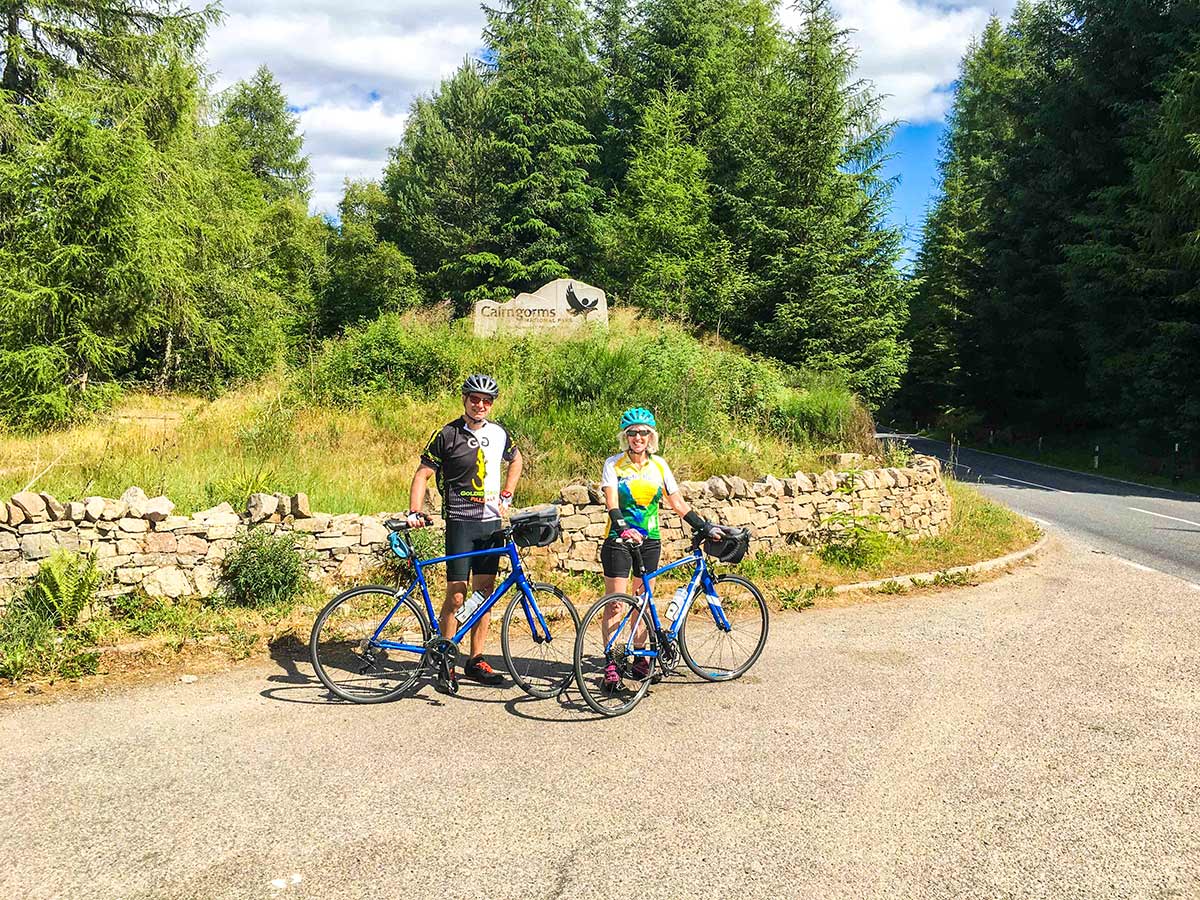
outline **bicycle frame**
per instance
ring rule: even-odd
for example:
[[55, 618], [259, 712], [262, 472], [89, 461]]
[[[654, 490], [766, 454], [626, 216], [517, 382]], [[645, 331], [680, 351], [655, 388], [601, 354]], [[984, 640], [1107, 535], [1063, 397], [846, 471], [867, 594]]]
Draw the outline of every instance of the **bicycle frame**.
[[[512, 566], [511, 572], [483, 603], [474, 611], [449, 640], [457, 645], [471, 630], [514, 585], [521, 589], [523, 610], [530, 625], [533, 640], [539, 643], [550, 638], [549, 629], [541, 611], [533, 600], [530, 584], [525, 574], [516, 545], [510, 535], [505, 543], [499, 547], [421, 560], [395, 531], [389, 535], [389, 544], [396, 557], [412, 561], [417, 576], [401, 594], [398, 589], [396, 602], [372, 635], [371, 643], [380, 647], [423, 654], [427, 648], [423, 646], [388, 640], [380, 640], [379, 636], [400, 607], [419, 585], [434, 636], [441, 635], [440, 625], [432, 603], [423, 568], [456, 559], [506, 555]], [[537, 634], [540, 626], [542, 634]]]
[[[643, 591], [638, 598], [637, 616], [639, 620], [648, 606], [654, 629], [659, 632], [664, 631], [653, 598], [652, 580], [662, 574], [688, 564], [695, 564], [695, 570], [688, 583], [686, 597], [664, 634], [670, 640], [676, 640], [683, 622], [693, 605], [698, 587], [702, 588], [708, 600], [708, 607], [718, 625], [727, 632], [731, 628], [715, 589], [708, 565], [701, 550], [695, 547], [690, 554], [674, 562], [648, 573], [642, 574]], [[648, 657], [657, 657], [658, 651], [633, 647], [637, 629], [631, 627], [626, 649], [628, 655]], [[614, 630], [605, 647], [606, 652], [610, 651], [632, 614], [632, 609], [622, 619]]]

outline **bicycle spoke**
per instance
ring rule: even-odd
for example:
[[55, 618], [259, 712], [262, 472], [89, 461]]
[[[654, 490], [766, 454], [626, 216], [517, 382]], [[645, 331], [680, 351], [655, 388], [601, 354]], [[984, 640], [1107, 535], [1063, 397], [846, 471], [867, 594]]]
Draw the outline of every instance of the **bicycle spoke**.
[[656, 652], [657, 644], [648, 612], [638, 615], [637, 601], [627, 595], [610, 595], [596, 603], [588, 612], [581, 623], [575, 649], [575, 671], [580, 690], [589, 706], [604, 715], [613, 716], [628, 712], [645, 695], [658, 664], [655, 659], [636, 652]]
[[558, 589], [546, 584], [532, 584], [533, 603], [529, 602], [519, 588], [507, 609], [502, 624], [501, 643], [507, 665], [516, 685], [532, 696], [545, 699], [557, 696], [571, 680], [573, 673], [573, 659], [578, 615], [567, 597]]
[[380, 631], [380, 625], [397, 604], [395, 589], [383, 587], [364, 587], [349, 590], [335, 598], [318, 617], [310, 641], [310, 647], [315, 669], [322, 682], [338, 697], [356, 702], [378, 702], [398, 696], [415, 682], [424, 665], [424, 651], [384, 648], [378, 644], [383, 641], [422, 647], [428, 638], [428, 627], [415, 604], [407, 601], [400, 606]]
[[761, 594], [750, 581], [735, 575], [722, 575], [713, 582], [730, 630], [723, 629], [702, 596], [685, 619], [680, 635], [680, 647], [686, 663], [693, 672], [706, 680], [727, 680], [738, 677], [751, 667], [760, 654], [766, 641], [768, 626], [768, 612]]

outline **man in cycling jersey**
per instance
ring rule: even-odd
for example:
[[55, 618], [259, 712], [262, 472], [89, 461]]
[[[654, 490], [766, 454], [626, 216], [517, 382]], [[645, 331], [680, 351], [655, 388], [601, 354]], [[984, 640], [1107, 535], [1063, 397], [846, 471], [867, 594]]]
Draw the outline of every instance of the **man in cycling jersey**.
[[[487, 418], [498, 393], [497, 381], [487, 374], [472, 374], [462, 384], [464, 415], [434, 432], [421, 457], [411, 485], [408, 523], [419, 528], [430, 475], [436, 475], [436, 484], [442, 498], [447, 556], [498, 546], [502, 511], [510, 507], [514, 490], [522, 470], [522, 459], [505, 428]], [[443, 636], [452, 636], [459, 627], [454, 615], [465, 601], [469, 577], [472, 589], [488, 597], [494, 588], [500, 555], [450, 560], [446, 565], [446, 598], [438, 618]], [[464, 667], [464, 676], [487, 685], [500, 686], [505, 679], [482, 657], [490, 620], [490, 612], [481, 617], [470, 633], [470, 656]], [[501, 489], [502, 463], [508, 464]]]

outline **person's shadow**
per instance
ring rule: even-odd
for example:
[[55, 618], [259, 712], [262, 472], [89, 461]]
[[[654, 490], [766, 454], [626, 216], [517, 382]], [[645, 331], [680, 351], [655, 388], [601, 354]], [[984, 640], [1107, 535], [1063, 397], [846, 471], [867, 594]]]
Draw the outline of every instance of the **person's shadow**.
[[[503, 688], [491, 688], [465, 683], [456, 697], [448, 698], [436, 691], [430, 683], [423, 684], [406, 698], [441, 706], [450, 699], [473, 703], [502, 704], [509, 714], [525, 719], [546, 722], [590, 721], [601, 718], [586, 706], [572, 682], [556, 699], [540, 700], [521, 692], [514, 696], [511, 679]], [[265, 698], [281, 702], [321, 705], [340, 705], [347, 702], [330, 694], [311, 669], [308, 645], [293, 634], [286, 634], [273, 641], [269, 648], [270, 657], [282, 671], [266, 677], [272, 685], [259, 693]]]
[[301, 671], [298, 665], [299, 661], [308, 659], [308, 647], [295, 635], [290, 633], [273, 640], [269, 647], [270, 658], [284, 671], [267, 677], [270, 682], [302, 685], [313, 683], [319, 683], [314, 676]]

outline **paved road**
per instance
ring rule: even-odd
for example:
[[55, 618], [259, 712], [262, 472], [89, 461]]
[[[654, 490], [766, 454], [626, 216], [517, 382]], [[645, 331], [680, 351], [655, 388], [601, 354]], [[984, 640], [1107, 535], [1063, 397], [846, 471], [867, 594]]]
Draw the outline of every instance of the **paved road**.
[[37, 706], [0, 708], [0, 898], [371, 898], [412, 897], [716, 898], [801, 897], [1179, 898], [1200, 896], [1200, 595], [1175, 578], [1135, 570], [1066, 538], [1055, 538], [1045, 556], [1016, 572], [975, 588], [777, 616], [765, 655], [746, 679], [730, 685], [662, 684], [629, 717], [598, 722], [572, 703], [524, 702], [513, 691], [465, 687], [463, 697], [444, 701], [426, 688], [415, 698], [374, 708], [330, 703], [290, 660], [245, 666], [189, 684], [169, 683]]
[[[1200, 586], [1200, 496], [1097, 477], [981, 451], [956, 448], [955, 474], [958, 479], [979, 484], [984, 493], [1026, 515], [1080, 537], [1090, 545], [1139, 564], [1176, 575]], [[885, 435], [901, 437], [917, 450], [948, 462], [949, 445], [915, 435]]]

